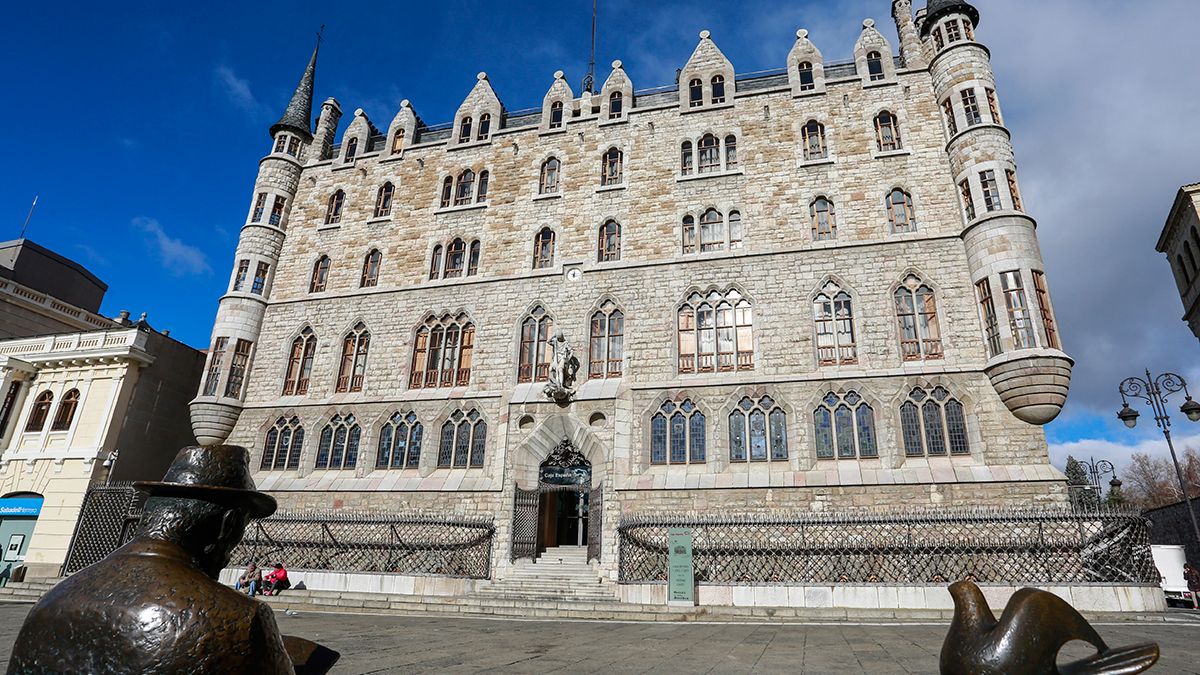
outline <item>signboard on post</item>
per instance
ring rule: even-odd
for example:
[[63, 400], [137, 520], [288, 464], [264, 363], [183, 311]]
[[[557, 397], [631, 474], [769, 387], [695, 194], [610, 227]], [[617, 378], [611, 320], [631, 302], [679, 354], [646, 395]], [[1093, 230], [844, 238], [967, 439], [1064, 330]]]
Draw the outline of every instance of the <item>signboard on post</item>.
[[693, 559], [693, 540], [691, 531], [687, 529], [673, 529], [669, 530], [668, 541], [669, 564], [668, 571], [668, 591], [667, 595], [668, 605], [677, 606], [695, 606], [694, 570]]

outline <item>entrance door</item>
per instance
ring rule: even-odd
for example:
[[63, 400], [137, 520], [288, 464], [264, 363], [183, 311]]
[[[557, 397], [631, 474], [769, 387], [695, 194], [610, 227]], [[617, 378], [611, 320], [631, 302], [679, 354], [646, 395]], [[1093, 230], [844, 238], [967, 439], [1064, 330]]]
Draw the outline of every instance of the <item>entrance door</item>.
[[588, 519], [591, 496], [591, 465], [569, 440], [564, 439], [540, 465], [537, 490], [525, 490], [517, 486], [515, 492], [512, 533], [512, 559], [535, 557], [549, 547], [589, 545]]
[[571, 487], [564, 489], [555, 489], [551, 486], [547, 486], [541, 495], [539, 510], [539, 552], [559, 546], [585, 546], [588, 542], [588, 531], [589, 493]]

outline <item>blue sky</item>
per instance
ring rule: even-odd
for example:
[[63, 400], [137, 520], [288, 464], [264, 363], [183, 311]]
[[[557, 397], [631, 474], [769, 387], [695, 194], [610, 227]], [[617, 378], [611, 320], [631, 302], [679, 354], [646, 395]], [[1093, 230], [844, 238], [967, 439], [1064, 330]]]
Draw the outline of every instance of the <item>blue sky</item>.
[[[335, 95], [348, 114], [360, 106], [382, 127], [406, 97], [428, 123], [446, 122], [483, 69], [510, 110], [538, 106], [555, 70], [562, 69], [576, 90], [586, 68], [590, 1], [489, 3], [314, 2], [279, 3], [17, 3], [7, 9], [0, 86], [7, 96], [1, 111], [8, 159], [0, 170], [0, 238], [16, 238], [33, 195], [41, 196], [28, 236], [83, 263], [110, 285], [103, 312], [147, 311], [152, 323], [195, 347], [205, 347], [260, 158], [268, 149], [267, 127], [278, 117], [308, 57], [317, 27], [328, 25], [317, 76], [317, 100]], [[1200, 135], [1191, 131], [1200, 109], [1194, 73], [1186, 70], [1200, 5], [1192, 0], [977, 0], [982, 16], [979, 37], [991, 47], [1007, 123], [1014, 133], [1027, 205], [1036, 217], [1066, 348], [1078, 361], [1070, 402], [1062, 418], [1047, 429], [1053, 455], [1103, 453], [1117, 463], [1134, 447], [1161, 453], [1152, 429], [1127, 432], [1115, 422], [1117, 381], [1146, 367], [1178, 370], [1200, 384], [1200, 346], [1178, 319], [1183, 312], [1167, 266], [1153, 247], [1178, 185], [1199, 180]], [[782, 67], [796, 29], [805, 26], [828, 60], [849, 58], [863, 19], [871, 16], [894, 41], [889, 0], [601, 1], [597, 75], [602, 82], [613, 58], [621, 58], [638, 88], [668, 84], [694, 47], [699, 30], [708, 28], [740, 73]], [[1200, 445], [1200, 427], [1175, 429], [1185, 442]]]

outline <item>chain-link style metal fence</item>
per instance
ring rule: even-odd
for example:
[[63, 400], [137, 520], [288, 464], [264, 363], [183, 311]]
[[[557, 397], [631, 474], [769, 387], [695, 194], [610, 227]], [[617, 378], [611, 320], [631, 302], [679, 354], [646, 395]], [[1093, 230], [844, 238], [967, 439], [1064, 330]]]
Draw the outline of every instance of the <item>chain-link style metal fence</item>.
[[85, 495], [62, 572], [65, 576], [72, 574], [104, 558], [110, 553], [130, 540], [137, 531], [146, 495], [134, 489], [131, 483], [121, 482], [90, 487]]
[[320, 512], [281, 512], [250, 524], [242, 541], [233, 553], [233, 564], [240, 565], [253, 561], [261, 565], [280, 562], [290, 569], [320, 571], [398, 573], [482, 579], [490, 577], [492, 546], [496, 528], [490, 519], [444, 518], [366, 513]]
[[1149, 520], [1133, 512], [1077, 512], [1066, 510], [999, 509], [995, 510], [951, 510], [880, 513], [869, 512], [800, 514], [786, 517], [731, 516], [725, 517], [677, 517], [666, 514], [636, 514], [623, 518], [618, 528], [620, 552], [619, 570], [621, 582], [654, 582], [667, 580], [668, 559], [667, 538], [672, 527], [692, 530], [696, 581], [725, 584], [800, 583], [942, 583], [966, 578], [993, 583], [1104, 583], [1157, 584], [1160, 580], [1150, 553]]

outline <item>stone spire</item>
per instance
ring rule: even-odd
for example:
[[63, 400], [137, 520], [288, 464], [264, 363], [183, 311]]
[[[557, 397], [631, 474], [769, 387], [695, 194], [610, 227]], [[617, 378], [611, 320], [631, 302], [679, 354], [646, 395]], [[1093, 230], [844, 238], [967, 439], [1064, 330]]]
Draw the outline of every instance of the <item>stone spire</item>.
[[320, 44], [319, 39], [308, 64], [280, 120], [269, 129], [272, 136], [282, 130], [290, 130], [303, 136], [306, 141], [311, 140], [312, 136], [311, 128], [312, 106], [316, 63]]

